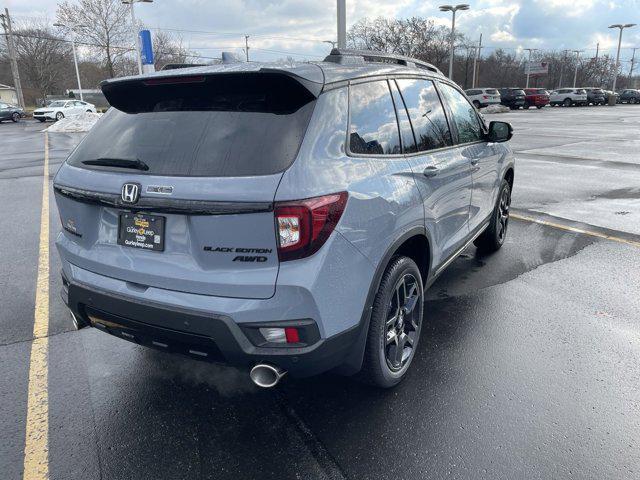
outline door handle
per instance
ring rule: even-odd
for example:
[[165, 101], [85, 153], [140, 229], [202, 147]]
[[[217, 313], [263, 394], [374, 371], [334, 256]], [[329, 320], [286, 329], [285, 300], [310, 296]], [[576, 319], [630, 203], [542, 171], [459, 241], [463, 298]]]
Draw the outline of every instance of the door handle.
[[425, 177], [430, 178], [434, 177], [438, 174], [439, 170], [438, 167], [434, 166], [429, 166], [424, 169], [423, 174]]

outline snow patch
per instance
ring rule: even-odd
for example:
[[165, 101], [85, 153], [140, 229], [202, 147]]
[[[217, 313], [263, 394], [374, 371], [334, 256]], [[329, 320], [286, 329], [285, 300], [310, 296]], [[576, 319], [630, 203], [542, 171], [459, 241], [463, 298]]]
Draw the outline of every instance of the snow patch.
[[497, 105], [490, 105], [484, 108], [481, 108], [480, 111], [483, 114], [492, 114], [505, 113], [509, 113], [510, 111], [509, 107], [507, 107], [503, 105], [495, 104]]
[[66, 117], [56, 122], [43, 131], [52, 132], [62, 132], [66, 133], [81, 132], [88, 132], [103, 114], [99, 113], [85, 112], [77, 115]]

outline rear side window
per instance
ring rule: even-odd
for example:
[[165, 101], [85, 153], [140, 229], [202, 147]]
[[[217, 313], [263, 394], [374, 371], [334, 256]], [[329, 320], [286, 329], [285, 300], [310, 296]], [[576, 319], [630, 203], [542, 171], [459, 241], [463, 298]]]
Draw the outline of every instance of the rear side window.
[[296, 81], [282, 74], [224, 74], [189, 78], [166, 83], [136, 82], [132, 84], [116, 85], [105, 91], [112, 106], [68, 159], [70, 165], [100, 170], [128, 171], [123, 168], [82, 164], [87, 160], [110, 159], [141, 160], [149, 169], [135, 173], [172, 176], [208, 176], [215, 177], [265, 175], [277, 173], [289, 167], [296, 157], [315, 105], [315, 97]]
[[499, 93], [498, 90], [494, 89], [489, 89], [485, 90], [486, 93], [491, 95], [495, 95]]
[[401, 154], [401, 150], [397, 119], [387, 80], [351, 85], [349, 89], [350, 109], [350, 121], [349, 140], [351, 153], [370, 155], [384, 155]]
[[479, 120], [474, 107], [469, 102], [459, 91], [447, 84], [440, 83], [440, 89], [443, 95], [445, 102], [449, 105], [454, 123], [458, 132], [458, 143], [463, 144], [478, 141], [482, 139], [482, 132]]
[[480, 95], [482, 94], [482, 90], [467, 90], [466, 93], [467, 95], [472, 96], [476, 95]]
[[442, 104], [432, 81], [420, 79], [398, 79], [397, 83], [399, 87], [410, 117], [415, 135], [418, 151], [426, 151], [441, 148], [452, 145], [452, 138]]

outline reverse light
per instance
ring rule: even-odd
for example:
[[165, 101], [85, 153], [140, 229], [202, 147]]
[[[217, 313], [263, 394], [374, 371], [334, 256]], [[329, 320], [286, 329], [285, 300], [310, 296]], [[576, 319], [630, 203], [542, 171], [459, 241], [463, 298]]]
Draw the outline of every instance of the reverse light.
[[298, 329], [294, 327], [276, 328], [265, 328], [259, 328], [259, 330], [266, 341], [270, 343], [280, 343], [284, 344], [289, 343], [300, 343], [300, 338], [299, 334]]
[[278, 256], [280, 261], [284, 261], [308, 257], [318, 251], [326, 241], [337, 225], [346, 206], [348, 195], [346, 191], [334, 194], [296, 201], [288, 202], [277, 202], [275, 206], [275, 218], [278, 235]]

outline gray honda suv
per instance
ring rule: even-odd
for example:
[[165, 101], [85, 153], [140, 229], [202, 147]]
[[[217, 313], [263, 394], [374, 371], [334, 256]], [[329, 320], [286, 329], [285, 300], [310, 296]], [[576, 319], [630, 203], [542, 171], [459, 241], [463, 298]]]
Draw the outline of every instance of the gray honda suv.
[[334, 49], [323, 62], [278, 64], [238, 63], [196, 67], [105, 81], [101, 88], [112, 106], [71, 154], [55, 176], [54, 189], [63, 229], [56, 241], [63, 265], [63, 297], [78, 328], [89, 326], [144, 346], [245, 368], [258, 386], [273, 387], [287, 371], [298, 378], [332, 370], [385, 388], [399, 383], [411, 365], [428, 312], [424, 312], [424, 291], [471, 242], [485, 252], [499, 250], [506, 238], [515, 161], [506, 143], [513, 135], [509, 123], [484, 121], [459, 88], [431, 65], [414, 59], [372, 52]]

